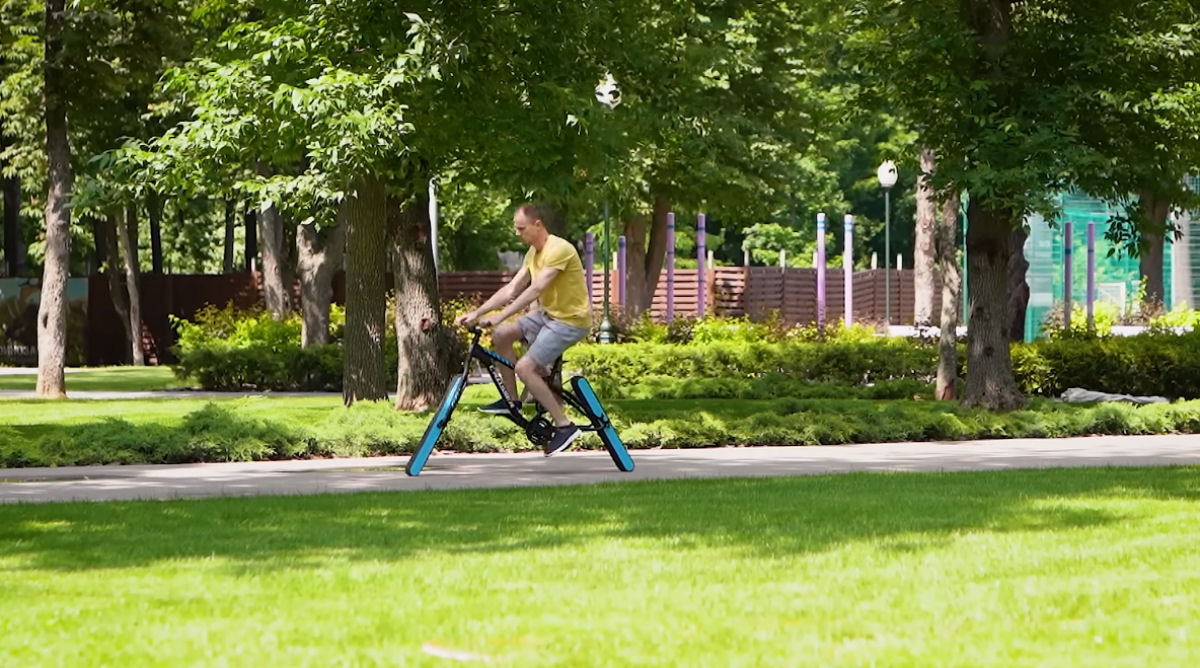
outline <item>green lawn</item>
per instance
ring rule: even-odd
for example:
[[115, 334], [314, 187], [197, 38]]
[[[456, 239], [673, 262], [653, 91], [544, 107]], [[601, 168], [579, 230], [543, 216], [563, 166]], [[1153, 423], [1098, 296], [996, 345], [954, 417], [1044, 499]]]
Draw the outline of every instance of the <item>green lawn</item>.
[[[189, 384], [174, 377], [170, 367], [160, 366], [138, 367], [123, 366], [69, 369], [66, 378], [66, 382], [68, 393], [74, 390], [137, 391], [168, 389], [185, 387]], [[37, 374], [4, 375], [0, 373], [0, 390], [18, 390], [33, 391], [36, 387]]]
[[435, 655], [453, 651], [475, 656], [467, 665], [543, 666], [666, 665], [691, 666], [1193, 666], [1200, 662], [1200, 471], [1192, 467], [949, 474], [874, 474], [750, 480], [678, 481], [556, 488], [130, 503], [0, 506], [0, 665], [241, 666], [438, 666], [459, 663]]

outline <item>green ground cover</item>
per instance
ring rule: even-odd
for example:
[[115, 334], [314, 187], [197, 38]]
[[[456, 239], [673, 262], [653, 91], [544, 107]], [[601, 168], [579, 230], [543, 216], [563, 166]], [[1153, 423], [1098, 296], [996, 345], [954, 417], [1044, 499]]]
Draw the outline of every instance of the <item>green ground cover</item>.
[[1194, 468], [1098, 469], [952, 474], [866, 474], [772, 479], [647, 482], [578, 487], [150, 502], [0, 506], [0, 665], [440, 666], [458, 663], [437, 655], [453, 652], [468, 665], [893, 666], [1195, 666], [1200, 659], [1200, 512], [1200, 471]]
[[[101, 367], [81, 369], [69, 369], [66, 379], [68, 390], [103, 391], [142, 391], [181, 388], [190, 384], [176, 378], [170, 367], [162, 366], [132, 367], [124, 366], [121, 367]], [[0, 390], [10, 390], [33, 391], [36, 386], [36, 374], [0, 374]]]

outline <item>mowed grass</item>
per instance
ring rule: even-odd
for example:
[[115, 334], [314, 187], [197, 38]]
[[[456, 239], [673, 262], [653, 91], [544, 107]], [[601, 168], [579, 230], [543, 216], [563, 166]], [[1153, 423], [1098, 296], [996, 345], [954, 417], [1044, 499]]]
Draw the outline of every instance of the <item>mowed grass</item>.
[[[72, 391], [147, 391], [188, 387], [190, 383], [176, 378], [169, 366], [153, 366], [139, 367], [123, 366], [118, 367], [74, 368], [67, 370], [65, 381], [68, 393]], [[34, 391], [36, 387], [37, 375], [33, 374], [0, 374], [0, 390]]]
[[0, 506], [0, 665], [239, 666], [427, 666], [461, 665], [550, 666], [1196, 666], [1200, 660], [1200, 469], [1159, 468], [997, 472], [960, 474], [873, 474], [746, 480], [663, 481], [576, 487], [155, 502]]

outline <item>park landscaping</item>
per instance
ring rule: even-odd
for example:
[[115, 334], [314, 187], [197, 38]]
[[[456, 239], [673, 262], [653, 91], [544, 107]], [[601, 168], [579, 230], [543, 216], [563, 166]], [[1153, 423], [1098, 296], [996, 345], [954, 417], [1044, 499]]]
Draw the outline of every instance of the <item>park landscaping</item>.
[[551, 488], [142, 502], [0, 506], [0, 664], [207, 665], [219, 656], [236, 665], [636, 665], [968, 665], [972, 666], [1113, 665], [1192, 666], [1197, 660], [1200, 517], [1194, 511], [1200, 479], [1193, 468], [1094, 469], [942, 474], [864, 474], [747, 480], [666, 481]]

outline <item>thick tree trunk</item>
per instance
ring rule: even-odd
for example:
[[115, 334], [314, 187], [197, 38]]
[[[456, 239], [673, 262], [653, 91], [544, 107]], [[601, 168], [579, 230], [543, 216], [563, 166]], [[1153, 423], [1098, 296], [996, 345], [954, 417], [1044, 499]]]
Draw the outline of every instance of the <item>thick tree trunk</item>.
[[336, 226], [327, 232], [324, 239], [313, 225], [301, 225], [297, 227], [296, 240], [298, 258], [297, 263], [301, 289], [302, 347], [307, 348], [311, 346], [327, 344], [329, 340], [330, 310], [333, 299], [333, 276], [342, 267], [345, 243], [347, 201], [343, 201], [339, 206]]
[[38, 376], [36, 392], [40, 397], [61, 398], [66, 396], [64, 375], [67, 329], [67, 284], [70, 262], [70, 200], [73, 184], [67, 121], [67, 86], [62, 64], [63, 48], [64, 0], [47, 0], [45, 14], [44, 79], [43, 95], [45, 108], [48, 194], [45, 209], [45, 255], [38, 316]]
[[126, 345], [126, 354], [122, 360], [127, 363], [132, 362], [131, 354], [134, 337], [131, 323], [128, 292], [125, 287], [125, 273], [123, 269], [124, 263], [118, 238], [123, 225], [119, 225], [117, 221], [124, 214], [120, 207], [114, 207], [101, 223], [97, 224], [98, 238], [97, 248], [108, 282], [111, 302], [122, 323]]
[[1029, 233], [1019, 221], [1012, 231], [1010, 237], [1008, 268], [1008, 339], [1013, 342], [1024, 342], [1027, 311], [1030, 294], [1030, 290], [1027, 280], [1028, 262], [1024, 254], [1024, 246]]
[[[0, 177], [0, 186], [3, 190], [3, 205], [4, 209], [3, 220], [4, 246], [4, 273], [8, 276], [23, 276], [25, 272], [25, 246], [23, 236], [20, 211], [21, 201], [21, 182], [19, 176], [14, 175], [10, 177]], [[0, 136], [0, 153], [11, 143]]]
[[451, 328], [443, 324], [438, 291], [437, 275], [434, 268], [428, 196], [425, 191], [420, 191], [403, 211], [390, 207], [395, 216], [392, 261], [396, 300], [395, 324], [398, 352], [397, 385], [395, 404], [396, 410], [423, 411], [431, 408], [439, 402], [445, 390], [451, 367], [449, 356], [454, 334]]
[[639, 213], [625, 219], [623, 234], [626, 240], [626, 251], [625, 278], [626, 294], [621, 295], [621, 310], [630, 321], [636, 320], [646, 309], [648, 300], [645, 269], [646, 251], [646, 218]]
[[1013, 228], [1019, 223], [1010, 212], [991, 210], [982, 196], [977, 196], [970, 199], [967, 241], [969, 283], [969, 317], [967, 349], [967, 379], [963, 403], [969, 406], [979, 406], [994, 410], [1014, 409], [1023, 405], [1024, 399], [1017, 388], [1013, 374], [1008, 335], [1008, 285], [1010, 246]]
[[243, 218], [244, 223], [245, 241], [244, 269], [248, 272], [256, 271], [258, 269], [256, 259], [258, 254], [257, 235], [257, 213], [248, 203]]
[[278, 207], [272, 203], [264, 207], [260, 212], [259, 218], [262, 264], [261, 268], [265, 303], [268, 310], [276, 319], [283, 319], [291, 310], [291, 291], [285, 280], [285, 266], [287, 254], [284, 245], [283, 220]]
[[386, 300], [385, 273], [387, 266], [387, 207], [384, 183], [378, 175], [358, 176], [352, 181], [348, 197], [346, 253], [346, 316], [344, 340], [343, 400], [347, 406], [361, 400], [383, 400], [387, 398], [383, 357], [383, 347], [386, 325]]
[[914, 244], [914, 323], [919, 326], [932, 324], [933, 318], [935, 262], [935, 238], [938, 225], [936, 194], [930, 184], [930, 179], [936, 166], [934, 151], [928, 148], [922, 148], [920, 152], [920, 173], [917, 183]]
[[151, 273], [161, 275], [163, 272], [163, 252], [161, 230], [161, 224], [164, 207], [164, 203], [157, 193], [151, 192], [148, 197], [148, 210], [152, 264]]
[[1140, 193], [1140, 212], [1143, 217], [1139, 226], [1141, 241], [1139, 251], [1139, 274], [1146, 288], [1141, 306], [1144, 314], [1153, 314], [1165, 308], [1164, 266], [1165, 248], [1165, 226], [1171, 203], [1148, 188]]
[[959, 305], [961, 298], [961, 274], [957, 257], [957, 232], [961, 202], [957, 193], [947, 197], [943, 203], [936, 224], [935, 247], [938, 271], [942, 282], [942, 298], [939, 323], [940, 328], [938, 369], [934, 396], [939, 400], [954, 400], [956, 396], [958, 373], [957, 342], [957, 328], [959, 324]]
[[233, 274], [235, 249], [236, 208], [235, 201], [226, 198], [225, 203], [223, 257], [222, 270], [224, 274]]
[[646, 240], [646, 220], [640, 216], [628, 219], [625, 226], [625, 233], [627, 244], [627, 288], [629, 292], [625, 307], [630, 318], [636, 318], [650, 310], [665, 260], [667, 215], [670, 211], [671, 199], [660, 192], [654, 196], [648, 244]]
[[144, 366], [145, 362], [142, 344], [142, 324], [140, 302], [140, 269], [138, 255], [138, 231], [136, 209], [130, 207], [125, 210], [125, 217], [117, 219], [118, 226], [117, 233], [125, 276], [125, 286], [128, 293], [129, 310], [128, 317], [129, 322], [131, 363], [135, 366]]

